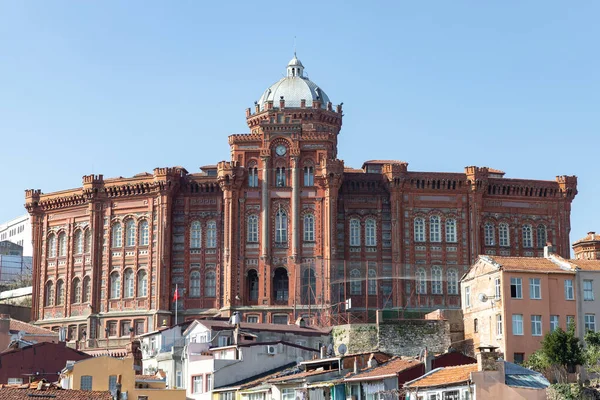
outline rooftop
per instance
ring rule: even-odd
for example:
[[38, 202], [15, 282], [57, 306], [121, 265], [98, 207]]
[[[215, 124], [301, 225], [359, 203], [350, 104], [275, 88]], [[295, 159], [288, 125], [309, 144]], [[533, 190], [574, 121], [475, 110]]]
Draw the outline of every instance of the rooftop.
[[22, 331], [29, 335], [54, 335], [58, 338], [58, 333], [52, 331], [41, 327], [11, 318], [10, 321], [10, 325], [9, 329], [11, 333], [15, 334]]
[[375, 380], [395, 376], [400, 372], [421, 365], [422, 363], [414, 359], [408, 359], [394, 358], [383, 364], [367, 369], [345, 379], [347, 381]]
[[[485, 260], [489, 259], [500, 265], [503, 270], [508, 271], [533, 272], [548, 273], [565, 273], [572, 274], [574, 271], [563, 268], [557, 263], [548, 258], [540, 257], [513, 257], [491, 256], [479, 256]], [[569, 261], [565, 260], [568, 265]]]
[[[261, 323], [253, 323], [241, 322], [239, 325], [241, 330], [254, 332], [257, 331], [267, 331], [278, 332], [293, 333], [318, 336], [319, 335], [328, 335], [332, 328], [321, 328], [308, 326], [306, 327], [301, 327], [294, 324], [283, 324]], [[207, 319], [205, 320], [196, 320], [193, 322], [201, 324], [210, 329], [219, 330], [233, 330], [234, 326], [227, 321], [221, 320], [211, 320]], [[191, 329], [197, 324], [194, 324], [187, 328]]]
[[596, 232], [588, 232], [588, 233], [585, 237], [578, 240], [573, 243], [573, 246], [582, 243], [594, 241], [600, 241], [600, 234], [596, 234]]
[[109, 391], [87, 391], [67, 389], [62, 389], [56, 385], [48, 383], [40, 383], [38, 388], [38, 383], [15, 386], [0, 385], [0, 397], [4, 400], [26, 400], [37, 399], [72, 400], [113, 400]]
[[476, 372], [478, 368], [477, 364], [468, 364], [459, 366], [438, 368], [421, 377], [406, 383], [404, 387], [413, 388], [436, 387], [443, 386], [449, 386], [469, 381], [472, 372]]

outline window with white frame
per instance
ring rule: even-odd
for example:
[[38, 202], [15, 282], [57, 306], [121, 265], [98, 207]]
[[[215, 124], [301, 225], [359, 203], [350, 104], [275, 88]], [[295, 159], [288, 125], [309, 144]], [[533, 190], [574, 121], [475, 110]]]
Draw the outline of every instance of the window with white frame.
[[48, 248], [48, 257], [52, 258], [56, 257], [56, 237], [53, 233], [48, 236], [47, 244]]
[[446, 237], [445, 238], [446, 242], [453, 243], [457, 242], [456, 227], [456, 221], [454, 218], [450, 218], [445, 220], [445, 233]]
[[365, 245], [368, 246], [376, 246], [376, 221], [370, 218], [365, 221]]
[[529, 278], [529, 283], [530, 299], [541, 299], [541, 279], [539, 278]]
[[424, 268], [419, 268], [416, 272], [416, 293], [419, 294], [426, 294], [427, 292], [427, 276], [426, 272]]
[[368, 294], [371, 295], [376, 295], [377, 293], [377, 276], [376, 265], [370, 265], [373, 263], [369, 263], [368, 280]]
[[124, 297], [129, 298], [135, 297], [134, 296], [134, 274], [132, 269], [127, 269], [124, 273]]
[[258, 187], [258, 168], [256, 167], [250, 167], [248, 173], [249, 171], [249, 187]]
[[441, 242], [440, 221], [440, 217], [438, 216], [431, 216], [429, 222], [430, 222], [429, 231], [429, 238], [430, 242]]
[[219, 393], [219, 400], [234, 400], [234, 392], [221, 392], [223, 393]]
[[359, 246], [361, 245], [360, 230], [360, 221], [357, 219], [352, 218], [354, 219], [350, 219], [350, 246]]
[[139, 225], [139, 242], [140, 246], [147, 246], [149, 243], [149, 228], [148, 221], [144, 220], [142, 220]]
[[110, 282], [111, 286], [110, 289], [111, 299], [115, 299], [120, 298], [121, 282], [121, 281], [119, 273], [115, 271], [115, 272], [111, 273], [110, 278]]
[[433, 266], [431, 270], [431, 290], [432, 294], [441, 294], [443, 293], [442, 284], [442, 268], [439, 266]]
[[258, 241], [258, 216], [254, 214], [253, 215], [249, 215], [247, 219], [247, 242], [252, 243], [257, 243]]
[[584, 300], [587, 301], [593, 301], [594, 299], [593, 286], [593, 280], [583, 280], [583, 288]]
[[414, 219], [414, 241], [417, 242], [425, 242], [425, 221], [423, 218], [419, 217]]
[[122, 228], [120, 223], [114, 223], [112, 227], [112, 246], [113, 248], [117, 248], [122, 247]]
[[208, 391], [212, 391], [213, 389], [213, 375], [211, 374], [206, 374], [206, 390]]
[[23, 384], [23, 379], [21, 378], [8, 378], [8, 385], [19, 385]]
[[81, 302], [81, 281], [78, 277], [73, 280], [72, 286], [73, 290], [72, 297], [72, 303], [73, 303], [77, 304]]
[[284, 210], [280, 208], [276, 213], [275, 228], [275, 242], [280, 244], [287, 243], [287, 228], [288, 224], [287, 219], [287, 214]]
[[74, 246], [75, 254], [79, 254], [78, 255], [83, 253], [83, 234], [81, 230], [77, 230], [75, 233], [74, 238]]
[[313, 186], [314, 184], [314, 170], [312, 166], [307, 166], [305, 167], [304, 168], [304, 186]]
[[586, 332], [590, 331], [592, 332], [596, 332], [595, 314], [585, 314], [584, 319], [584, 324], [585, 330]]
[[500, 278], [495, 278], [495, 299], [497, 300], [501, 298], [501, 283]]
[[464, 299], [465, 307], [467, 308], [471, 307], [470, 291], [470, 287], [468, 286], [465, 287], [464, 295]]
[[486, 222], [484, 226], [484, 242], [486, 246], [491, 246], [495, 245], [495, 229], [494, 225], [490, 222]]
[[147, 274], [145, 270], [139, 270], [137, 274], [137, 297], [146, 297], [147, 295], [147, 287], [148, 289], [147, 280]]
[[361, 274], [359, 270], [357, 269], [353, 269], [350, 273], [350, 294], [353, 295], [360, 295], [362, 292], [362, 287]]
[[503, 222], [499, 224], [499, 245], [503, 247], [508, 247], [510, 243], [510, 239], [509, 226], [507, 223]]
[[315, 219], [313, 214], [305, 214], [303, 224], [304, 230], [303, 234], [304, 233], [303, 237], [305, 242], [314, 242], [315, 240], [315, 231], [314, 227], [315, 223]]
[[544, 224], [540, 224], [537, 228], [537, 246], [538, 248], [543, 249], [545, 246], [547, 242], [547, 230], [545, 225]]
[[58, 280], [56, 284], [56, 305], [62, 305], [64, 301], [64, 284], [63, 280]]
[[564, 284], [565, 299], [568, 300], [574, 300], [574, 295], [573, 280], [569, 279], [565, 279]]
[[126, 246], [130, 247], [135, 246], [136, 234], [136, 225], [134, 220], [130, 219], [128, 219], [126, 223], [125, 229], [126, 237]]
[[531, 328], [532, 336], [542, 336], [542, 319], [541, 315], [531, 315]]
[[193, 387], [193, 393], [197, 394], [204, 393], [203, 376], [204, 375], [197, 375], [199, 376], [194, 376], [192, 377]]
[[59, 252], [59, 256], [66, 256], [67, 250], [67, 236], [65, 232], [63, 232], [59, 234], [58, 239], [58, 243], [59, 247], [58, 252]]
[[208, 270], [205, 275], [205, 296], [208, 297], [215, 297], [216, 295], [216, 274], [214, 270]]
[[448, 294], [458, 295], [458, 273], [456, 269], [452, 268], [450, 268], [447, 272], [447, 288]]
[[198, 271], [192, 271], [190, 275], [190, 297], [196, 297], [194, 298], [200, 297], [201, 293], [201, 281], [200, 272]]
[[190, 248], [195, 249], [201, 248], [201, 232], [202, 230], [200, 221], [194, 221], [191, 223], [190, 232]]
[[285, 388], [281, 390], [281, 400], [295, 400], [295, 389], [293, 388]]
[[550, 331], [552, 332], [559, 328], [559, 316], [557, 315], [551, 315], [550, 318]]
[[533, 247], [532, 238], [532, 226], [528, 224], [527, 224], [522, 227], [523, 244], [523, 248], [531, 248]]
[[513, 314], [512, 317], [512, 325], [513, 335], [523, 335], [523, 315], [521, 314]]
[[503, 332], [502, 314], [496, 314], [496, 335], [498, 336], [502, 336]]
[[256, 315], [250, 315], [246, 317], [246, 322], [249, 323], [258, 323], [259, 321], [259, 317]]
[[49, 281], [48, 281], [45, 286], [45, 305], [46, 307], [53, 306], [54, 304], [54, 289], [53, 282]]
[[522, 279], [520, 278], [515, 277], [511, 277], [511, 298], [517, 299], [521, 299], [522, 297]]
[[207, 222], [206, 243], [206, 247], [209, 248], [216, 248], [217, 246], [217, 229], [216, 222], [214, 221], [209, 221]]
[[571, 315], [567, 315], [566, 318], [566, 323], [567, 329], [569, 329], [571, 325], [575, 326], [575, 316]]

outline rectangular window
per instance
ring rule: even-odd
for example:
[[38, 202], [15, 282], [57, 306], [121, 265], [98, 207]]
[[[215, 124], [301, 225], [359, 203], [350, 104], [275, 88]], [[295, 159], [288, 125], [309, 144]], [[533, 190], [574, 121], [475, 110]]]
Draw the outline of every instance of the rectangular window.
[[593, 286], [593, 280], [584, 280], [583, 282], [584, 296], [584, 300], [587, 301], [593, 301], [594, 299]]
[[524, 353], [514, 353], [514, 363], [518, 364], [522, 364], [524, 361]]
[[219, 400], [233, 400], [233, 392], [226, 392], [224, 393], [219, 393]]
[[467, 308], [471, 307], [470, 294], [470, 287], [468, 286], [466, 287], [465, 288], [465, 305]]
[[541, 315], [532, 315], [531, 318], [531, 328], [532, 336], [542, 336], [542, 319]]
[[138, 320], [136, 321], [135, 322], [135, 329], [136, 335], [140, 335], [144, 333], [145, 333], [144, 321], [142, 320]]
[[502, 336], [503, 332], [502, 316], [501, 314], [497, 314], [496, 317], [496, 332], [497, 336]]
[[585, 314], [584, 319], [584, 324], [586, 333], [587, 331], [596, 332], [595, 314]]
[[92, 376], [89, 376], [85, 375], [80, 377], [80, 390], [91, 391], [92, 389], [92, 385], [93, 381]]
[[550, 318], [550, 331], [552, 332], [559, 328], [559, 316], [557, 315], [551, 315]]
[[295, 389], [291, 388], [286, 388], [281, 390], [281, 400], [295, 400]]
[[121, 336], [128, 336], [130, 333], [131, 325], [131, 321], [122, 321], [121, 324]]
[[308, 167], [304, 167], [304, 186], [313, 186], [314, 184], [314, 170], [312, 166]]
[[258, 323], [259, 321], [259, 317], [257, 316], [247, 316], [246, 321], [248, 323]]
[[529, 279], [530, 299], [541, 299], [541, 279], [539, 278], [531, 278]]
[[574, 294], [573, 281], [569, 279], [566, 279], [564, 282], [565, 299], [568, 300], [574, 300]]
[[567, 327], [568, 330], [571, 325], [575, 325], [575, 316], [571, 315], [567, 315], [566, 319]]
[[207, 374], [206, 377], [206, 390], [207, 392], [211, 392], [213, 389], [213, 375], [211, 374]]
[[203, 380], [203, 376], [201, 375], [197, 375], [199, 376], [195, 376], [192, 378], [193, 386], [193, 393], [198, 394], [203, 393], [204, 391]]
[[226, 336], [219, 336], [218, 339], [218, 346], [220, 347], [229, 346], [231, 342], [230, 337]]
[[496, 278], [495, 281], [495, 299], [497, 300], [501, 298], [501, 282], [500, 278]]
[[520, 278], [516, 278], [512, 277], [511, 280], [511, 298], [517, 299], [521, 299], [522, 297], [522, 279]]
[[523, 315], [521, 314], [513, 314], [512, 319], [512, 325], [513, 335], [523, 335]]
[[109, 322], [108, 325], [108, 336], [113, 337], [117, 336], [117, 323], [115, 322]]
[[21, 378], [8, 378], [8, 382], [6, 382], [10, 385], [18, 385], [23, 384], [23, 379]]
[[117, 376], [115, 375], [110, 375], [109, 378], [108, 390], [112, 393], [116, 393], [117, 383]]
[[182, 371], [176, 371], [176, 388], [182, 388], [183, 381], [182, 376]]
[[288, 316], [286, 315], [277, 315], [273, 316], [273, 324], [278, 324], [287, 325], [288, 323]]

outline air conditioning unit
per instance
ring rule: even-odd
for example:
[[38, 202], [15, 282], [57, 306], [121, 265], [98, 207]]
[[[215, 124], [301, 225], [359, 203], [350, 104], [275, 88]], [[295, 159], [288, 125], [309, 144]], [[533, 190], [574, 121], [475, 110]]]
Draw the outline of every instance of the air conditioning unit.
[[277, 347], [273, 345], [267, 345], [266, 350], [268, 355], [269, 354], [277, 354]]

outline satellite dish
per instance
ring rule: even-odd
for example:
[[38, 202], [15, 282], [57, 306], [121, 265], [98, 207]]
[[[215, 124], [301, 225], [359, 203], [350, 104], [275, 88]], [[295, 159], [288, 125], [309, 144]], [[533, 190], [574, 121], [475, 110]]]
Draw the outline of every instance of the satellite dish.
[[337, 351], [338, 349], [338, 353], [343, 356], [347, 351], [347, 346], [343, 343], [339, 345]]
[[489, 298], [488, 297], [486, 294], [482, 293], [481, 292], [478, 296], [479, 301], [482, 303], [483, 303], [487, 302]]

